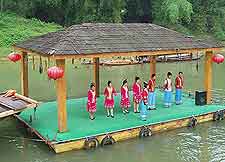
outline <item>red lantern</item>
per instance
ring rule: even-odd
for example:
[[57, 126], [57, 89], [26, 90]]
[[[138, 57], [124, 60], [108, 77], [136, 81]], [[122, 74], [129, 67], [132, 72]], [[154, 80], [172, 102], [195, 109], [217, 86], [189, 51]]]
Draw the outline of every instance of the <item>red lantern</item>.
[[218, 64], [223, 62], [224, 60], [224, 56], [220, 54], [217, 54], [212, 57], [213, 62], [217, 63]]
[[21, 55], [17, 53], [12, 53], [8, 55], [8, 59], [14, 62], [16, 62], [20, 60], [21, 59]]
[[54, 79], [55, 80], [63, 77], [64, 73], [64, 70], [62, 68], [55, 66], [54, 67], [50, 67], [47, 71], [48, 76], [50, 79]]

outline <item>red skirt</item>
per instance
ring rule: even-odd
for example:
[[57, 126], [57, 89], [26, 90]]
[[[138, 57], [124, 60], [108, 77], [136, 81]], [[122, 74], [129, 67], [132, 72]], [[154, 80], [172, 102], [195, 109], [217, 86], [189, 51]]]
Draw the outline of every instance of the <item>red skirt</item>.
[[141, 99], [141, 95], [136, 95], [133, 97], [133, 101], [138, 104], [140, 103]]
[[128, 108], [132, 105], [130, 105], [130, 101], [129, 98], [123, 98], [125, 99], [121, 99], [120, 106], [123, 108]]
[[104, 106], [105, 108], [110, 109], [114, 108], [114, 99], [105, 99]]
[[87, 111], [90, 112], [96, 112], [96, 103], [91, 103], [87, 104]]

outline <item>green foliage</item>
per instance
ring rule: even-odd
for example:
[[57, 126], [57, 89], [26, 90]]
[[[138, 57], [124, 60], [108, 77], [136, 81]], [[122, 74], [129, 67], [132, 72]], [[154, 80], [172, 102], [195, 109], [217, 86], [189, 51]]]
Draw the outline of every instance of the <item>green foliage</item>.
[[61, 29], [62, 27], [53, 23], [45, 23], [33, 18], [29, 20], [21, 17], [19, 17], [14, 14], [0, 13], [0, 47], [8, 47], [17, 42], [23, 40], [27, 39], [32, 36], [37, 36], [43, 34]]
[[[225, 40], [225, 0], [3, 0], [3, 6], [0, 7], [4, 12], [13, 12], [19, 15], [30, 19], [35, 18], [47, 22], [54, 22], [66, 26], [88, 22], [109, 22], [113, 23], [128, 22], [154, 23], [175, 29], [183, 33], [194, 33], [200, 35], [207, 34], [211, 35], [220, 40]], [[8, 45], [22, 37], [27, 38], [33, 33], [28, 30], [12, 29], [8, 30], [14, 30], [13, 32], [18, 34], [9, 35], [4, 33], [6, 29], [0, 29], [0, 39], [4, 39], [4, 41], [4, 45]], [[4, 26], [3, 20], [0, 20], [0, 27]], [[49, 31], [47, 26], [45, 32]], [[0, 47], [3, 42], [1, 40]]]
[[191, 18], [191, 16], [193, 13], [192, 4], [187, 0], [165, 0], [162, 2], [161, 13], [162, 11], [161, 15], [163, 16], [164, 20], [168, 21], [168, 22], [173, 24], [178, 23], [183, 21], [186, 22], [190, 22]]

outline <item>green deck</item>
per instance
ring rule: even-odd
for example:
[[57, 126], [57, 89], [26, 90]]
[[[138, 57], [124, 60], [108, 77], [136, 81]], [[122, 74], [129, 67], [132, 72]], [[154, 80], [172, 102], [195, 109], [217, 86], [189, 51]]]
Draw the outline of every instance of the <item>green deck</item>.
[[[25, 111], [19, 116], [25, 121], [33, 128], [38, 131], [41, 135], [47, 139], [52, 140], [55, 138], [56, 142], [61, 142], [70, 140], [74, 140], [82, 138], [89, 136], [93, 136], [108, 133], [130, 128], [136, 127], [148, 124], [160, 123], [162, 122], [190, 117], [193, 115], [200, 115], [219, 110], [224, 108], [224, 106], [220, 105], [195, 106], [193, 99], [187, 97], [187, 96], [183, 98], [184, 103], [178, 106], [174, 104], [171, 108], [164, 108], [162, 100], [163, 95], [161, 91], [157, 91], [157, 110], [149, 111], [148, 117], [147, 121], [141, 121], [138, 114], [134, 114], [132, 111], [126, 115], [123, 114], [119, 106], [120, 95], [115, 97], [115, 118], [108, 118], [106, 117], [103, 105], [103, 96], [98, 98], [97, 108], [96, 119], [92, 121], [90, 120], [86, 111], [86, 104], [87, 98], [72, 99], [67, 101], [68, 127], [68, 132], [64, 133], [57, 133], [57, 102], [50, 102], [41, 104], [38, 108], [36, 114], [37, 119], [32, 121], [32, 123], [29, 123], [30, 115], [34, 116], [33, 115], [34, 111], [30, 109]], [[133, 110], [133, 107], [130, 108]]]

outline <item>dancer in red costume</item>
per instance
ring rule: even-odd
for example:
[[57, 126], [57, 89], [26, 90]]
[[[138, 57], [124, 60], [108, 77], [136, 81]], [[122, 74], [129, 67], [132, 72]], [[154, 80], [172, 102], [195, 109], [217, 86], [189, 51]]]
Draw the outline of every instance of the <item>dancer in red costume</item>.
[[122, 85], [121, 88], [121, 100], [120, 105], [122, 109], [124, 114], [129, 113], [129, 107], [131, 106], [130, 104], [129, 93], [128, 84], [127, 80], [124, 80]]
[[88, 92], [88, 97], [87, 106], [87, 110], [89, 113], [89, 118], [92, 120], [96, 119], [95, 118], [94, 114], [96, 111], [96, 94], [95, 87], [94, 83], [91, 83], [90, 88]]
[[139, 77], [135, 77], [135, 81], [133, 85], [133, 94], [134, 108], [134, 113], [139, 113], [139, 104], [141, 100], [141, 89], [142, 91], [141, 86], [141, 82]]
[[115, 89], [112, 85], [112, 82], [110, 81], [109, 80], [107, 86], [104, 91], [105, 100], [104, 105], [107, 111], [107, 117], [111, 116], [113, 119], [114, 117], [113, 111], [114, 107], [114, 95], [116, 95], [116, 93]]
[[175, 97], [175, 101], [177, 105], [182, 104], [182, 90], [184, 86], [184, 83], [183, 72], [179, 72], [177, 78], [176, 76], [175, 84], [176, 92]]

